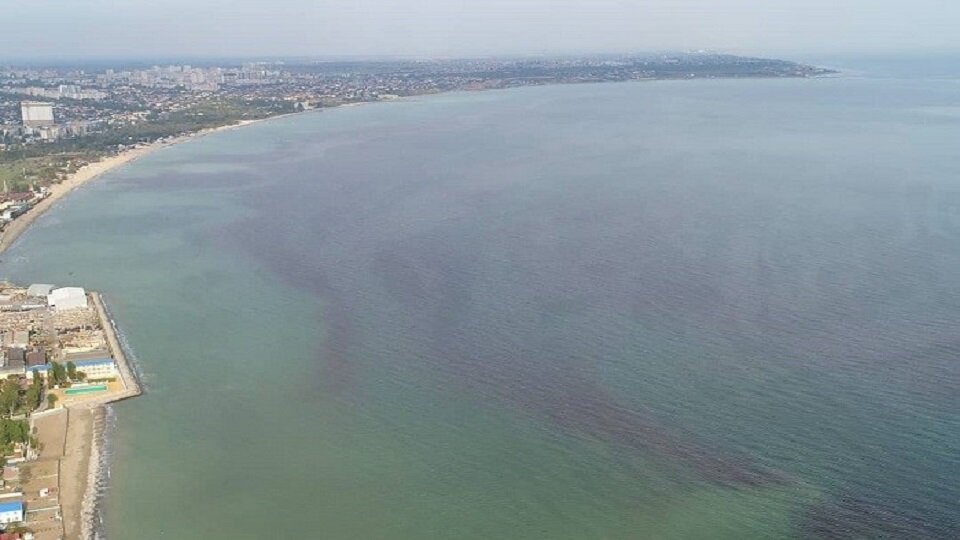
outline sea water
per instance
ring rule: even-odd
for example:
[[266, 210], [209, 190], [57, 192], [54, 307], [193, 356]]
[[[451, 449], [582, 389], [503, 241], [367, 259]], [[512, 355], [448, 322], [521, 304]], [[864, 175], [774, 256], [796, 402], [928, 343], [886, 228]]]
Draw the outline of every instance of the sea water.
[[677, 538], [956, 538], [960, 531], [960, 82], [957, 78], [847, 74], [823, 79], [679, 81], [545, 87], [445, 95], [296, 115], [165, 148], [84, 187], [40, 219], [2, 259], [1, 277], [101, 290], [142, 371], [146, 395], [115, 406], [109, 491], [103, 495], [104, 533], [109, 539], [356, 538]]

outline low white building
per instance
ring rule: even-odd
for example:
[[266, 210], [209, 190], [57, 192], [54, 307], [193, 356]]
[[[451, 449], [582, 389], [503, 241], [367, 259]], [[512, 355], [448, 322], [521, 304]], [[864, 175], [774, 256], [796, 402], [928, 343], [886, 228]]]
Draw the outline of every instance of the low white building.
[[51, 291], [47, 298], [49, 306], [53, 307], [55, 311], [63, 311], [72, 309], [87, 308], [88, 302], [85, 290], [79, 287], [62, 287]]
[[[87, 380], [99, 380], [114, 379], [118, 378], [120, 374], [117, 364], [113, 358], [108, 357], [106, 358], [100, 358], [80, 360], [73, 361], [77, 371], [85, 374]], [[26, 369], [29, 373], [35, 371], [42, 375], [46, 376], [48, 372], [52, 367], [52, 364], [44, 364], [46, 365], [32, 366]], [[58, 362], [66, 367], [67, 362]]]
[[116, 363], [113, 358], [105, 358], [101, 359], [79, 360], [74, 363], [78, 372], [82, 372], [87, 376], [87, 380], [95, 380], [112, 379], [117, 377], [119, 373]]

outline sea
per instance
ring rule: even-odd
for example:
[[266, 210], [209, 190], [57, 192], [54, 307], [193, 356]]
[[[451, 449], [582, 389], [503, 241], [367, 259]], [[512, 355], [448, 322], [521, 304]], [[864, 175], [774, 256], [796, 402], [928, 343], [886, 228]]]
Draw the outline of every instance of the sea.
[[447, 94], [318, 111], [272, 120], [165, 148], [88, 184], [44, 215], [0, 260], [0, 278], [81, 286], [102, 292], [144, 381], [144, 396], [112, 406], [99, 535], [110, 540], [280, 538], [327, 539], [952, 539], [960, 537], [960, 66], [880, 59], [824, 61], [842, 72], [815, 79], [691, 80], [533, 87]]

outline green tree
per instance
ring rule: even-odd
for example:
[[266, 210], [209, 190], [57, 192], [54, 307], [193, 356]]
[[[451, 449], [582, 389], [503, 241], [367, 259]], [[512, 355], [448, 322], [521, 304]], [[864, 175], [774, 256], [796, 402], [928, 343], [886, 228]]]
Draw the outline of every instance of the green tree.
[[48, 394], [47, 397], [48, 406], [51, 408], [54, 408], [58, 399], [56, 395], [54, 394]]
[[0, 420], [0, 444], [6, 452], [12, 448], [13, 443], [24, 443], [29, 442], [32, 438], [29, 432], [29, 427], [26, 421], [20, 420], [13, 420], [6, 418]]
[[0, 387], [0, 405], [9, 415], [13, 415], [21, 402], [19, 383], [13, 379], [5, 379]]
[[77, 379], [77, 373], [76, 366], [73, 361], [68, 361], [66, 365], [67, 378], [72, 381]]
[[67, 375], [66, 370], [63, 365], [57, 362], [52, 362], [49, 372], [50, 383], [51, 387], [59, 385], [67, 381]]
[[31, 411], [39, 407], [41, 403], [43, 383], [35, 369], [33, 372], [33, 381], [25, 393], [23, 399], [24, 405]]

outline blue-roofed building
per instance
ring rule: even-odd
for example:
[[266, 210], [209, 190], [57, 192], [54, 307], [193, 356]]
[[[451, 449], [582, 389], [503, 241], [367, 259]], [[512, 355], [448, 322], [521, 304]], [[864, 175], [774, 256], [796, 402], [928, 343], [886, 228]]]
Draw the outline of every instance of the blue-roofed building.
[[[119, 376], [119, 372], [116, 363], [113, 358], [102, 358], [79, 360], [74, 361], [77, 371], [85, 374], [88, 380], [93, 380], [114, 379]], [[50, 363], [42, 366], [29, 367], [30, 372], [35, 371], [42, 375], [46, 375], [47, 372], [51, 367]], [[67, 362], [58, 362], [65, 366]]]
[[88, 380], [94, 380], [116, 378], [118, 374], [117, 366], [113, 358], [102, 358], [98, 359], [79, 360], [74, 362], [77, 371], [85, 373]]
[[22, 501], [17, 501], [13, 502], [6, 502], [0, 503], [0, 524], [6, 524], [24, 521], [24, 506]]

